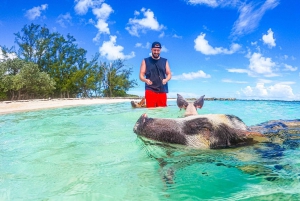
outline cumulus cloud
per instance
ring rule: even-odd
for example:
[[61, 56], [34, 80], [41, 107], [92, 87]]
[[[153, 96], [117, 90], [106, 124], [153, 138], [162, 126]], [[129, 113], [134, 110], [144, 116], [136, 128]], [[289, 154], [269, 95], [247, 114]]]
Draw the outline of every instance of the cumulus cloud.
[[71, 19], [72, 21], [72, 18], [70, 14], [71, 13], [65, 13], [67, 14], [63, 15], [62, 14], [58, 16], [58, 18], [56, 22], [59, 24], [61, 25], [59, 26], [66, 28], [68, 23], [70, 25], [72, 24]]
[[30, 20], [35, 20], [35, 19], [40, 17], [42, 13], [42, 11], [46, 10], [48, 8], [48, 4], [43, 4], [43, 5], [35, 7], [33, 7], [33, 8], [26, 11], [25, 16]]
[[265, 83], [258, 83], [253, 87], [249, 86], [245, 87], [247, 88], [241, 89], [241, 93], [245, 95], [246, 97], [256, 99], [271, 99], [284, 100], [293, 99], [297, 96], [294, 95], [292, 87], [291, 88], [290, 84], [295, 84], [291, 82], [285, 82], [287, 83], [282, 82], [284, 83], [278, 83], [273, 85], [267, 86], [265, 86]]
[[239, 36], [250, 33], [257, 28], [258, 25], [261, 19], [267, 10], [273, 9], [274, 8], [279, 4], [279, 0], [266, 0], [264, 4], [262, 5], [257, 5], [259, 4], [254, 5], [253, 3], [246, 4], [242, 4], [240, 5], [238, 10], [240, 14], [238, 19], [234, 24], [231, 35], [234, 36]]
[[110, 36], [110, 40], [108, 41], [104, 41], [102, 45], [99, 49], [100, 55], [107, 58], [109, 60], [125, 59], [129, 59], [134, 57], [135, 55], [134, 51], [133, 53], [132, 51], [129, 55], [125, 55], [123, 52], [123, 47], [119, 45], [116, 45], [116, 41], [117, 37], [115, 36]]
[[227, 49], [222, 47], [212, 47], [205, 38], [205, 35], [207, 34], [202, 33], [194, 40], [195, 44], [194, 46], [195, 50], [200, 52], [203, 54], [208, 55], [225, 54], [232, 54], [239, 50], [241, 47], [239, 44], [233, 43], [230, 48], [231, 49]]
[[[161, 24], [159, 24], [159, 23], [155, 17], [153, 12], [149, 9], [142, 8], [141, 11], [141, 13], [137, 11], [135, 11], [135, 16], [134, 18], [130, 18], [128, 24], [129, 26], [126, 27], [126, 29], [131, 35], [139, 37], [139, 33], [141, 32], [144, 33], [149, 30], [158, 31], [162, 30], [165, 27]], [[142, 13], [144, 17], [140, 19], [136, 18]]]
[[83, 15], [85, 15], [91, 7], [93, 13], [96, 18], [96, 23], [93, 19], [89, 19], [89, 23], [94, 24], [94, 26], [98, 29], [98, 33], [97, 34], [93, 39], [94, 42], [99, 42], [101, 34], [110, 34], [110, 32], [107, 21], [110, 15], [114, 11], [111, 6], [105, 3], [104, 2], [103, 4], [104, 0], [76, 0], [75, 10], [76, 14]]
[[285, 66], [284, 71], [295, 71], [299, 68], [295, 67], [291, 66], [292, 65], [284, 64], [284, 68]]
[[110, 5], [109, 5], [105, 3], [103, 3], [100, 8], [93, 8], [93, 10], [92, 10], [94, 15], [98, 18], [96, 19], [102, 19], [106, 20], [113, 11], [113, 10]]
[[201, 70], [197, 71], [199, 72], [182, 73], [184, 74], [172, 76], [172, 79], [175, 80], [191, 80], [201, 78], [208, 78], [212, 77], [208, 74], [207, 74]]
[[263, 57], [260, 53], [253, 53], [249, 60], [250, 61], [249, 68], [252, 72], [259, 74], [263, 74], [264, 76], [268, 77], [279, 76], [275, 74], [274, 75], [273, 70], [276, 65], [272, 60], [271, 58], [267, 58]]
[[264, 44], [268, 45], [270, 49], [271, 48], [276, 46], [275, 40], [273, 34], [273, 32], [270, 28], [268, 31], [268, 34], [263, 35], [262, 39], [263, 39]]
[[235, 68], [227, 69], [228, 72], [235, 73], [246, 73], [250, 76], [254, 77], [260, 75], [262, 75], [266, 77], [271, 77], [280, 76], [277, 74], [273, 72], [278, 70], [276, 67], [276, 63], [271, 60], [273, 59], [264, 57], [259, 53], [253, 53], [252, 55], [250, 54], [246, 57], [249, 57], [249, 64], [248, 69], [241, 69]]
[[97, 42], [98, 40], [99, 42], [100, 34], [110, 34], [110, 31], [108, 27], [108, 23], [106, 22], [109, 16], [113, 11], [113, 10], [109, 4], [103, 3], [100, 8], [93, 8], [93, 13], [96, 17], [97, 18], [97, 22], [95, 26], [98, 30], [98, 34], [97, 35], [93, 40]]
[[76, 4], [74, 9], [75, 9], [76, 14], [83, 15], [87, 13], [89, 9], [90, 8], [94, 8], [100, 5], [105, 1], [103, 0], [75, 0]]

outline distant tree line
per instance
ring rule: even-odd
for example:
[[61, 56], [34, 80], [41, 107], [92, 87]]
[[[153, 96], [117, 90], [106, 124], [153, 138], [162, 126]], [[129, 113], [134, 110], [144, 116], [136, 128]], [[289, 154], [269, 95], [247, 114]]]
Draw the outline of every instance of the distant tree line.
[[[68, 34], [66, 37], [56, 32], [52, 34], [47, 27], [33, 24], [23, 26], [21, 32], [15, 33], [15, 42], [18, 47], [17, 51], [13, 48], [1, 47], [4, 58], [0, 62], [0, 100], [11, 100], [54, 97], [59, 98], [86, 97], [122, 97], [127, 96], [126, 92], [131, 88], [137, 86], [137, 80], [129, 80], [132, 73], [132, 68], [127, 68], [124, 64], [124, 60], [116, 60], [110, 63], [99, 61], [99, 54], [95, 54], [89, 62], [86, 57], [87, 51], [77, 45], [74, 37]], [[17, 58], [9, 58], [13, 54], [17, 55]]]

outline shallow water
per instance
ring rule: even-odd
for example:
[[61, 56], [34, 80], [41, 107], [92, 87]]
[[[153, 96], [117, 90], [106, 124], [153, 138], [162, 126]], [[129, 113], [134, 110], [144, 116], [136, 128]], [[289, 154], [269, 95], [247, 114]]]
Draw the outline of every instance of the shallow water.
[[[182, 147], [171, 147], [150, 141], [145, 141], [137, 137], [132, 130], [137, 119], [145, 112], [151, 117], [161, 117], [176, 118], [181, 116], [183, 111], [179, 111], [174, 101], [168, 101], [169, 107], [156, 109], [132, 109], [129, 102], [122, 103], [64, 108], [0, 115], [0, 200], [152, 200], [300, 200], [300, 146], [290, 146], [283, 144], [262, 144], [234, 149], [216, 150], [195, 150]], [[238, 115], [248, 126], [274, 119], [299, 119], [300, 102], [264, 101], [206, 101], [202, 110], [198, 114], [220, 113]]]

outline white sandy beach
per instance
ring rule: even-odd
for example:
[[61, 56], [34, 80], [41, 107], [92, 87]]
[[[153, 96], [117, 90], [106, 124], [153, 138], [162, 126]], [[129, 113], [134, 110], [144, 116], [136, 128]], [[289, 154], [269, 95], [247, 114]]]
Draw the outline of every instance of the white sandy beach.
[[[137, 101], [133, 99], [125, 99], [115, 98], [117, 99], [111, 98], [113, 99], [105, 98], [96, 98], [94, 99], [49, 99], [51, 100], [45, 99], [32, 100], [14, 101], [4, 101], [0, 102], [0, 115], [5, 114], [17, 112], [22, 112], [26, 111], [37, 110], [53, 108], [68, 107], [85, 105], [100, 104], [118, 103], [121, 102], [129, 102], [133, 100]], [[127, 106], [131, 107], [130, 104]]]

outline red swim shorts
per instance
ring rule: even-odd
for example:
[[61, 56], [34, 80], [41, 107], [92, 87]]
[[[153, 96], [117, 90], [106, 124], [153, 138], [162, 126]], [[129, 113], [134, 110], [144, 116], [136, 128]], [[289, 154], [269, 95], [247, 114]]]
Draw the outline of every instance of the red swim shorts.
[[159, 93], [149, 90], [145, 90], [146, 107], [148, 108], [153, 107], [166, 107], [167, 105], [167, 94], [165, 93]]

